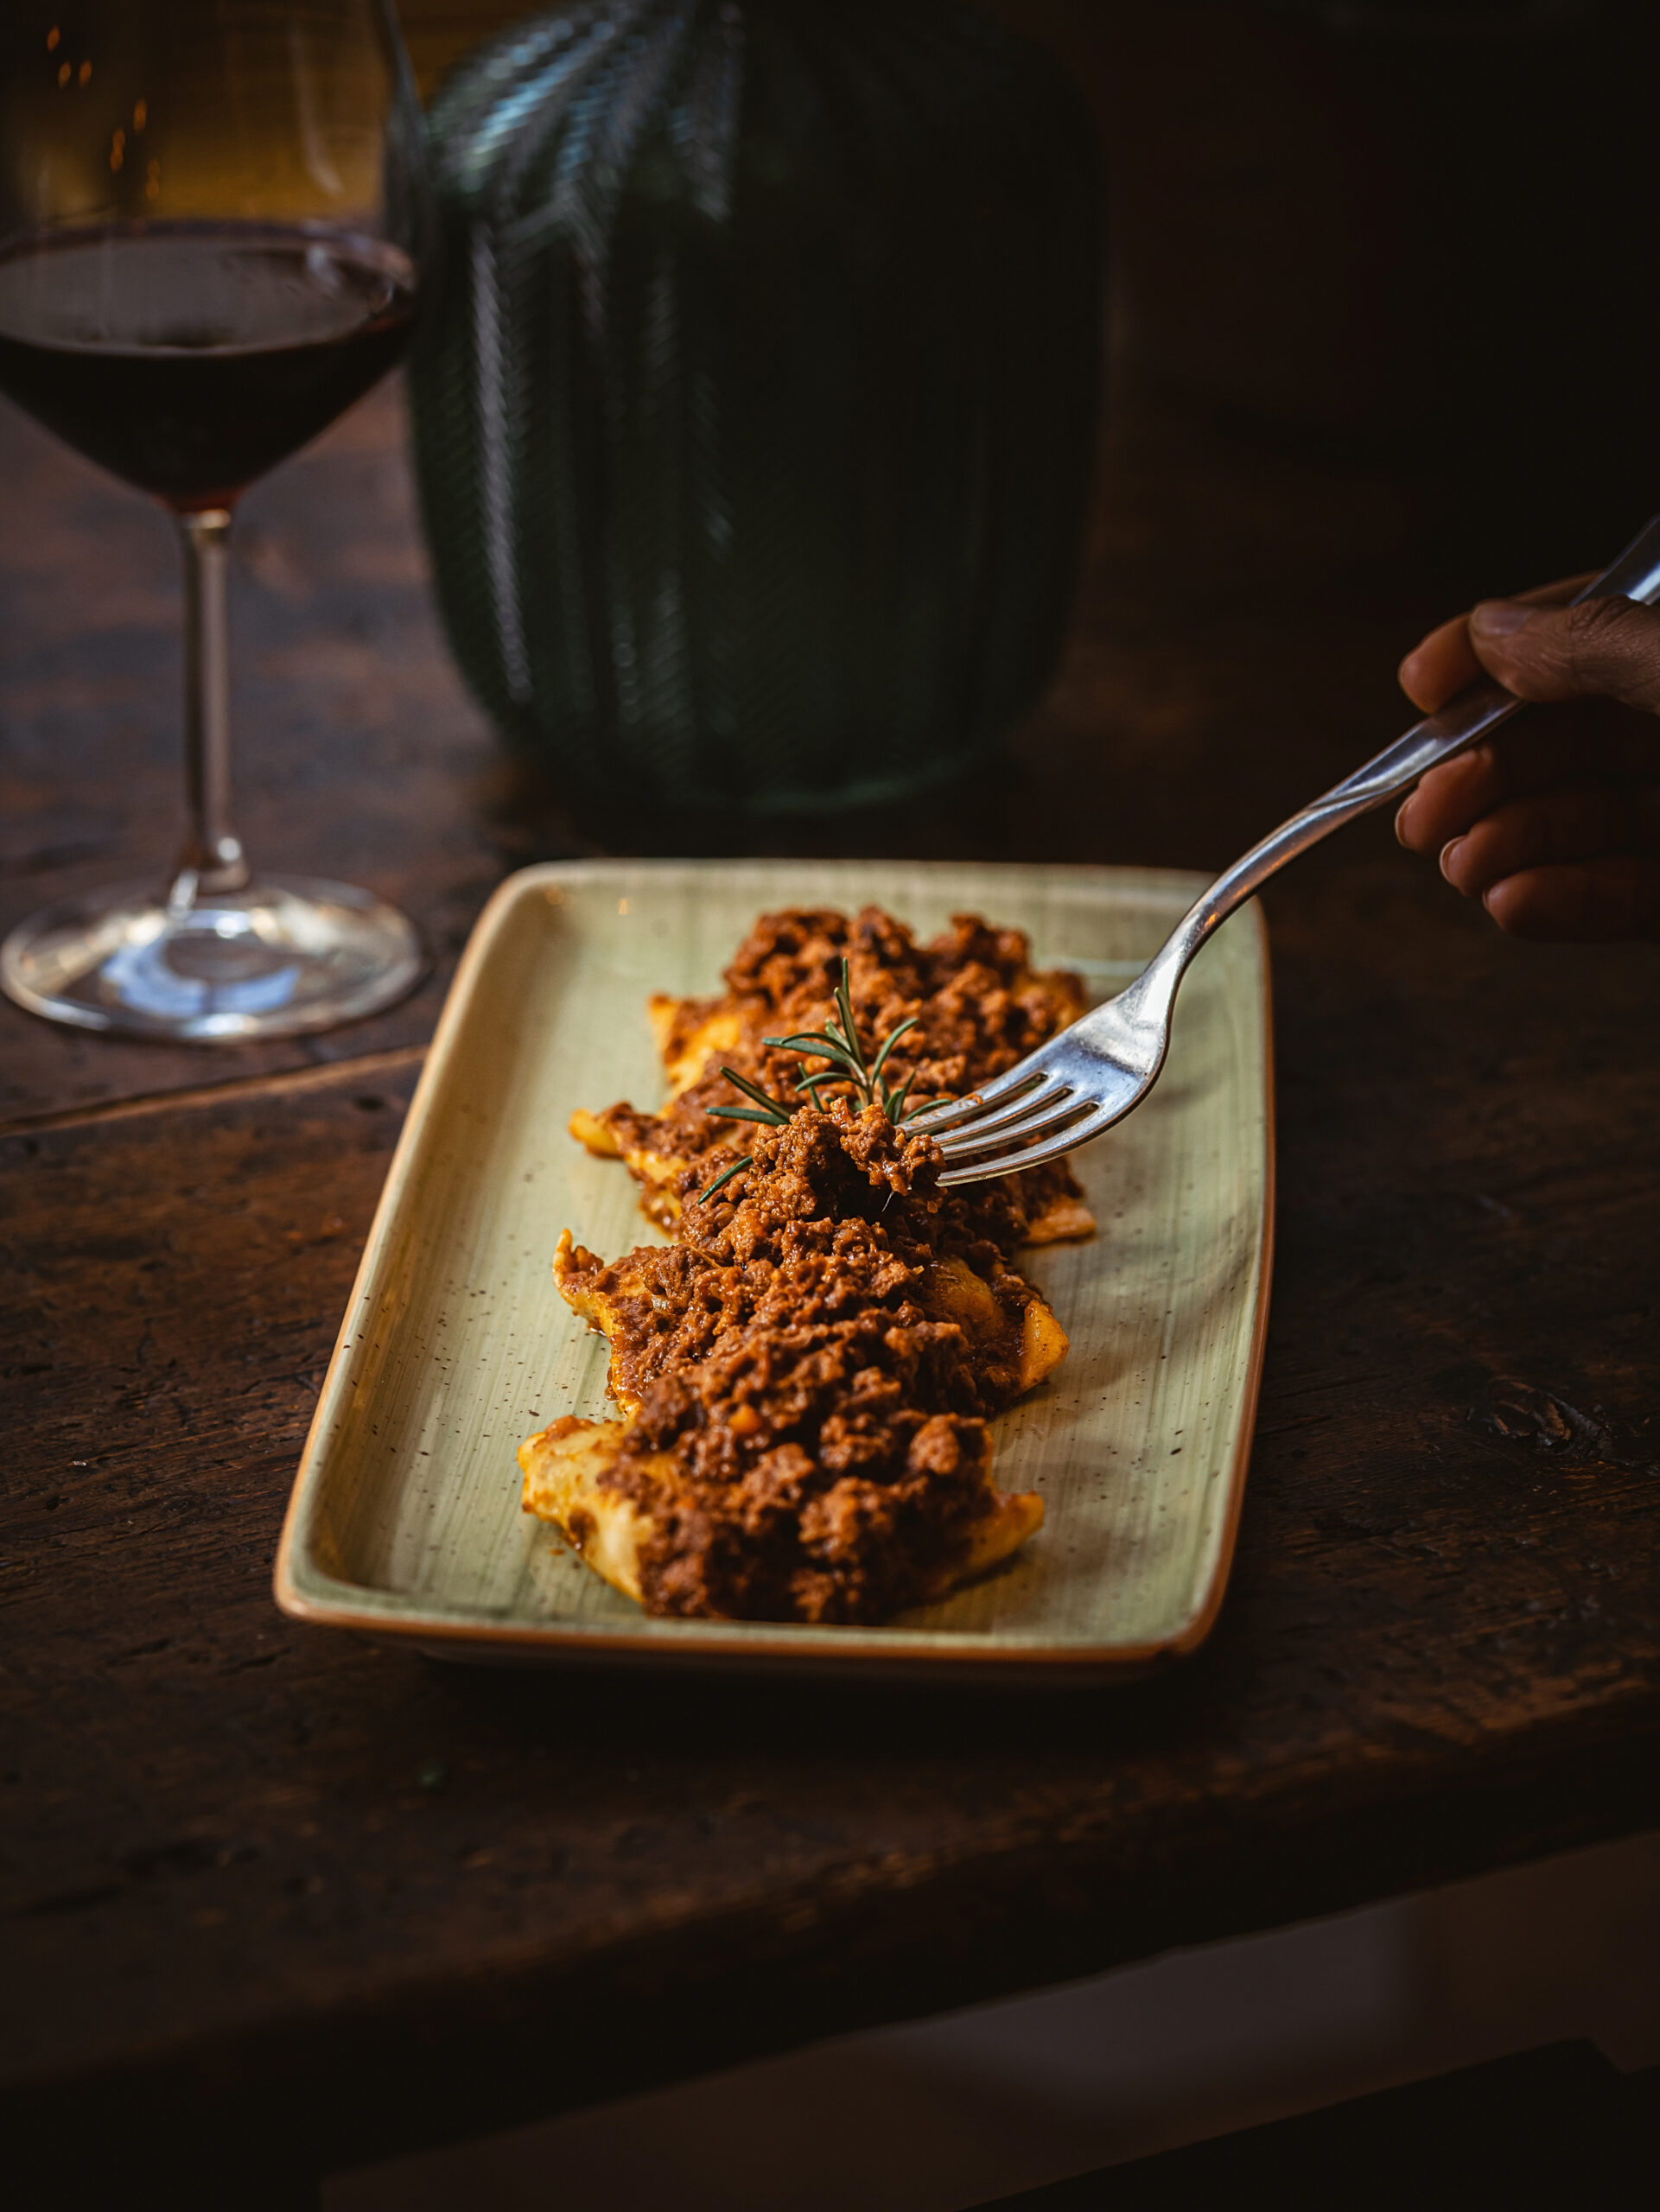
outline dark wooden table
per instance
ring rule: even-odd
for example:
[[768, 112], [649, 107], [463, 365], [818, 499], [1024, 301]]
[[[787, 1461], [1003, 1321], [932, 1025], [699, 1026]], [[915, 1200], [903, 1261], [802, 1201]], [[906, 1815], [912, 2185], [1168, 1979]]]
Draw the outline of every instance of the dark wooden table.
[[[1138, 1688], [1021, 1698], [570, 1672], [475, 1672], [286, 1623], [270, 1598], [271, 1554], [300, 1441], [448, 968], [482, 899], [506, 868], [550, 853], [671, 847], [650, 824], [577, 823], [499, 757], [447, 664], [428, 596], [393, 392], [382, 393], [247, 501], [233, 582], [244, 826], [258, 856], [372, 883], [415, 914], [439, 956], [433, 981], [397, 1012], [322, 1039], [252, 1052], [181, 1052], [73, 1037], [0, 1005], [6, 1379], [0, 1878], [6, 2171], [43, 2166], [42, 2203], [118, 2181], [127, 2202], [300, 2202], [318, 2173], [870, 2024], [1023, 1988], [1617, 1834], [1660, 1819], [1660, 952], [1542, 950], [1504, 942], [1371, 822], [1307, 861], [1271, 891], [1280, 1096], [1280, 1243], [1266, 1382], [1232, 1592], [1209, 1647], [1175, 1674]], [[1072, 648], [1049, 696], [982, 790], [924, 811], [790, 832], [803, 849], [1216, 866], [1400, 725], [1395, 658], [1457, 594], [1527, 578], [1437, 572], [1400, 486], [1268, 449], [1123, 391]], [[3, 925], [58, 891], [163, 865], [176, 825], [175, 562], [165, 523], [10, 413], [0, 418]], [[697, 833], [701, 850], [785, 849], [778, 832], [720, 823]]]

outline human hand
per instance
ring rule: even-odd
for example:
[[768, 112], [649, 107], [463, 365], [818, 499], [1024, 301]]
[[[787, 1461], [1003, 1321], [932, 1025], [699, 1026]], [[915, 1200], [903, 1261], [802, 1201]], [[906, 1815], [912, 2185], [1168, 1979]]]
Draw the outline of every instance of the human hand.
[[1504, 600], [1487, 601], [1430, 632], [1400, 665], [1401, 685], [1419, 709], [1432, 713], [1484, 671], [1524, 700], [1549, 702], [1425, 776], [1396, 814], [1396, 835], [1412, 851], [1438, 858], [1443, 876], [1466, 896], [1479, 899], [1499, 927], [1523, 938], [1590, 942], [1660, 938], [1660, 612], [1621, 598], [1566, 604], [1589, 578], [1581, 576]]

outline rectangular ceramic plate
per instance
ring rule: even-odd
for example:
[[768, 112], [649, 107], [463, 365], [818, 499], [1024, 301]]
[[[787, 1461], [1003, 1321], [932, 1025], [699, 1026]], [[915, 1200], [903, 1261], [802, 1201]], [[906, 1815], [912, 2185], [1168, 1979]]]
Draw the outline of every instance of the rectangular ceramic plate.
[[622, 1166], [590, 1157], [566, 1133], [574, 1107], [657, 1102], [663, 1090], [643, 1008], [649, 991], [709, 992], [759, 912], [789, 905], [884, 905], [924, 934], [965, 909], [1029, 931], [1037, 964], [1082, 968], [1098, 997], [1117, 989], [1161, 943], [1203, 880], [1167, 872], [954, 864], [597, 862], [532, 868], [504, 883], [480, 918], [459, 970], [392, 1164], [296, 1478], [277, 1566], [277, 1597], [294, 1617], [413, 1638], [452, 1657], [592, 1657], [1034, 1674], [1142, 1666], [1199, 1643], [1221, 1604], [1243, 1491], [1266, 1320], [1272, 1217], [1271, 1078], [1265, 930], [1254, 906], [1230, 922], [1200, 956], [1182, 987], [1168, 1065], [1147, 1104], [1076, 1159], [1100, 1233], [1022, 1259], [1071, 1334], [1072, 1353], [1049, 1383], [995, 1423], [997, 1480], [1046, 1496], [1046, 1525], [1014, 1560], [976, 1586], [877, 1629], [652, 1620], [603, 1583], [519, 1505], [518, 1441], [559, 1414], [604, 1410], [605, 1349], [556, 1295], [550, 1264], [562, 1228], [608, 1256], [653, 1238]]

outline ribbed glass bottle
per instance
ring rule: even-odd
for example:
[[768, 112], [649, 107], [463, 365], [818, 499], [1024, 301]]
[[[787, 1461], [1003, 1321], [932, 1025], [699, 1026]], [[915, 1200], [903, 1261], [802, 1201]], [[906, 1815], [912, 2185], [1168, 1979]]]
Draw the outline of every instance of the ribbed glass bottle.
[[442, 92], [431, 116], [446, 249], [444, 283], [412, 369], [417, 470], [444, 617], [464, 673], [505, 734], [544, 756], [576, 797], [762, 812], [845, 806], [904, 795], [951, 777], [988, 750], [1052, 670], [1070, 597], [1088, 488], [1098, 388], [1101, 273], [1099, 162], [1088, 113], [1049, 58], [956, 0], [609, 0], [544, 13], [479, 52]]

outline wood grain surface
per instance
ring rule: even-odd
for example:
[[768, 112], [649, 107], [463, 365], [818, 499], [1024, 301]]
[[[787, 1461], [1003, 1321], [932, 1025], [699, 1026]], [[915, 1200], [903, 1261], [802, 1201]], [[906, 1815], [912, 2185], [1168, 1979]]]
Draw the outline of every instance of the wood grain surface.
[[[1371, 822], [1271, 887], [1280, 1109], [1278, 1258], [1265, 1385], [1231, 1598], [1205, 1651], [1163, 1681], [1052, 1699], [461, 1669], [283, 1621], [268, 1587], [283, 1501], [454, 945], [507, 866], [577, 851], [811, 851], [1217, 866], [1400, 726], [1394, 661], [1446, 601], [1422, 590], [1426, 550], [1393, 483], [1252, 442], [1123, 385], [1090, 563], [1065, 665], [995, 774], [922, 812], [773, 831], [569, 818], [537, 779], [501, 765], [443, 659], [412, 520], [397, 395], [384, 392], [249, 499], [233, 589], [246, 818], [256, 851], [366, 880], [415, 912], [442, 956], [426, 994], [362, 1028], [259, 1053], [157, 1051], [67, 1036], [0, 1006], [0, 1233], [7, 1386], [0, 1713], [1, 2103], [14, 2171], [50, 2168], [55, 2203], [118, 2177], [126, 2202], [299, 2202], [318, 2171], [690, 2073], [834, 2031], [993, 1996], [1660, 1820], [1659, 954], [1649, 947], [1584, 954], [1508, 944]], [[174, 816], [175, 583], [165, 526], [10, 413], [0, 417], [0, 632], [6, 912], [167, 855]], [[1520, 583], [1496, 544], [1446, 590]]]

